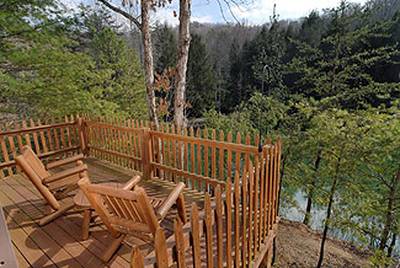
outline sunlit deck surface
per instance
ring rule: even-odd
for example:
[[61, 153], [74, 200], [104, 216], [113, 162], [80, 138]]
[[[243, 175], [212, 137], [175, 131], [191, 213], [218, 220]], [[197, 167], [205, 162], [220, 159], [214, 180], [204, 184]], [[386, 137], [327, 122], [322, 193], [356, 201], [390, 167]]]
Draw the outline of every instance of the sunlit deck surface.
[[[105, 264], [99, 258], [113, 238], [101, 224], [92, 227], [88, 241], [82, 241], [81, 235], [82, 213], [71, 213], [56, 220], [42, 227], [37, 224], [36, 220], [43, 216], [49, 209], [31, 182], [21, 175], [14, 175], [0, 180], [0, 203], [3, 208], [16, 256], [20, 267], [130, 267], [130, 247], [124, 244], [109, 263]], [[87, 159], [90, 179], [95, 183], [108, 182], [125, 182], [130, 179], [133, 173], [99, 160]], [[172, 183], [156, 181], [142, 181], [139, 185], [145, 188], [149, 196], [165, 197], [172, 188]], [[193, 201], [201, 203], [203, 195], [191, 193], [185, 194], [187, 210]], [[172, 220], [167, 220], [166, 225], [172, 224]]]

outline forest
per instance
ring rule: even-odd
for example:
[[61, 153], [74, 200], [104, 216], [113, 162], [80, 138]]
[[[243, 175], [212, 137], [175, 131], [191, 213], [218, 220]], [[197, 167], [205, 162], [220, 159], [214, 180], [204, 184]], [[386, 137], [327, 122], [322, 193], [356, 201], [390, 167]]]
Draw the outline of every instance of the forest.
[[[400, 0], [372, 0], [362, 5], [344, 1], [335, 8], [311, 12], [305, 17], [295, 20], [281, 20], [276, 12], [262, 25], [250, 25], [245, 22], [214, 24], [190, 23], [191, 39], [188, 62], [185, 112], [189, 125], [281, 138], [283, 142], [280, 207], [282, 216], [291, 208], [297, 208], [303, 223], [322, 232], [324, 236], [332, 236], [348, 240], [358, 247], [373, 252], [370, 258], [371, 263], [380, 267], [392, 265], [400, 256], [400, 18]], [[72, 11], [60, 2], [49, 0], [12, 0], [0, 2], [0, 115], [15, 115], [19, 117], [46, 117], [80, 113], [148, 119], [143, 67], [143, 53], [138, 30], [121, 22], [114, 13], [102, 5], [84, 6]], [[155, 22], [152, 29], [155, 71], [155, 92], [158, 118], [167, 123], [173, 121], [178, 34], [177, 27]], [[323, 216], [316, 217], [316, 212], [321, 212]], [[299, 196], [306, 201], [298, 202]]]

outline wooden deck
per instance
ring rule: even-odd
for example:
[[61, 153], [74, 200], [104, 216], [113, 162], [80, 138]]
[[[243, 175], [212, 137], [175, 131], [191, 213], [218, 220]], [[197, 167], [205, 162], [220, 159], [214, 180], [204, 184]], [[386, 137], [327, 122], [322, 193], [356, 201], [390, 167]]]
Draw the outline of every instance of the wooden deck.
[[[193, 202], [197, 203], [188, 214], [188, 221], [183, 225], [173, 223], [176, 213], [168, 216], [155, 236], [155, 243], [145, 243], [135, 255], [138, 261], [144, 256], [144, 265], [137, 268], [152, 267], [166, 268], [173, 262], [179, 266], [196, 267], [258, 267], [266, 259], [269, 268], [271, 264], [273, 241], [276, 234], [278, 198], [280, 183], [279, 175], [281, 154], [281, 143], [279, 139], [275, 143], [266, 138], [261, 153], [258, 146], [261, 137], [255, 136], [253, 144], [250, 136], [239, 133], [226, 133], [212, 129], [185, 129], [183, 133], [166, 124], [158, 131], [149, 129], [149, 124], [129, 119], [122, 120], [73, 116], [52, 123], [36, 124], [33, 120], [17, 123], [10, 129], [0, 130], [0, 205], [4, 210], [16, 256], [21, 267], [129, 267], [131, 259], [130, 247], [124, 245], [106, 266], [99, 258], [113, 240], [98, 219], [98, 226], [92, 228], [89, 240], [82, 241], [82, 214], [72, 213], [40, 228], [36, 221], [48, 212], [49, 208], [30, 182], [20, 174], [15, 159], [27, 144], [45, 162], [63, 158], [80, 153], [94, 158], [85, 159], [89, 169], [89, 176], [93, 183], [110, 182], [125, 182], [131, 178], [134, 172], [140, 172], [146, 178], [153, 178], [140, 183], [150, 196], [163, 198], [171, 191], [177, 181], [184, 181], [188, 187], [184, 192], [188, 211]], [[148, 254], [157, 243], [157, 250]]]
[[[102, 262], [99, 257], [112, 240], [112, 238], [101, 224], [91, 229], [89, 240], [81, 241], [81, 229], [82, 217], [80, 213], [75, 213], [62, 217], [41, 228], [35, 221], [48, 211], [48, 207], [41, 198], [39, 194], [30, 182], [21, 175], [14, 175], [0, 180], [0, 203], [3, 208], [16, 256], [20, 267], [130, 267], [130, 247], [125, 245], [120, 248], [117, 254], [107, 265]], [[124, 182], [131, 178], [132, 174], [124, 169], [115, 167], [95, 159], [88, 159], [89, 173], [91, 180], [96, 183], [109, 181]], [[173, 184], [166, 182], [153, 182], [141, 182], [150, 196], [165, 196]], [[202, 201], [202, 195], [190, 193], [190, 197], [186, 194], [188, 206], [194, 201]]]

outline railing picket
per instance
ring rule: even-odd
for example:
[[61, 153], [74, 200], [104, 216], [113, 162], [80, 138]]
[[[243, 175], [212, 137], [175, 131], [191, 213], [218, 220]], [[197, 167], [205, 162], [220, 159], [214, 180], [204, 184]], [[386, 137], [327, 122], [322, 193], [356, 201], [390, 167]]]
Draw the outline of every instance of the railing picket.
[[[267, 222], [268, 226], [268, 232], [269, 232], [272, 226], [271, 227], [272, 213], [272, 209], [273, 209], [271, 204], [273, 199], [272, 198], [272, 175], [273, 168], [272, 161], [272, 148], [269, 148], [268, 153], [268, 196], [268, 203], [267, 201], [268, 207], [268, 218]], [[271, 144], [269, 140], [268, 144]]]
[[[194, 142], [191, 142], [190, 145], [190, 160], [191, 158], [190, 169], [191, 173], [195, 173], [195, 157]], [[194, 138], [194, 131], [193, 127], [191, 127], [189, 133], [190, 133], [190, 137]], [[191, 189], [195, 189], [195, 184], [196, 182], [193, 178], [191, 182], [192, 186]]]
[[[237, 173], [240, 177], [241, 175], [241, 167], [240, 169], [241, 161], [241, 152], [237, 151], [236, 150], [235, 157], [235, 173]], [[241, 144], [241, 134], [238, 132], [236, 136], [236, 142], [237, 144]]]
[[[224, 158], [225, 158], [224, 149], [220, 147], [219, 150], [219, 160], [218, 158], [219, 165], [218, 170], [219, 168], [219, 178], [220, 180], [224, 180], [224, 161], [225, 163]], [[221, 130], [219, 134], [219, 140], [220, 142], [224, 142], [225, 140], [224, 136], [224, 132]]]
[[[171, 151], [172, 155], [171, 160], [171, 166], [174, 168], [178, 167], [177, 166], [177, 158], [180, 158], [176, 156], [178, 155], [177, 154], [176, 141], [172, 139], [171, 140]], [[176, 174], [173, 174], [171, 179], [176, 183], [177, 183], [178, 177], [177, 178]], [[171, 133], [174, 134], [175, 134], [176, 131], [175, 126], [176, 125], [172, 125], [171, 129]]]
[[206, 244], [207, 242], [206, 249], [207, 263], [207, 267], [214, 267], [214, 263], [213, 240], [213, 233], [212, 214], [211, 203], [209, 194], [206, 191], [205, 196], [205, 218], [206, 238]]
[[168, 257], [167, 246], [164, 231], [160, 228], [158, 228], [155, 235], [155, 245], [156, 251], [157, 267], [160, 268], [167, 268], [169, 267], [168, 262]]
[[182, 223], [179, 218], [178, 219], [174, 221], [174, 229], [176, 245], [177, 257], [178, 267], [180, 268], [184, 268], [186, 267], [185, 256], [185, 242], [183, 230]]
[[[212, 170], [211, 175], [212, 178], [216, 178], [216, 146], [213, 144], [211, 148], [212, 148], [211, 162], [212, 166], [211, 165]], [[212, 129], [212, 140], [216, 140], [216, 130], [214, 129]]]
[[[46, 131], [46, 136], [48, 141], [49, 147], [48, 147], [50, 151], [54, 151], [53, 140], [53, 135], [51, 134], [51, 130], [49, 127]], [[46, 120], [45, 123], [47, 125], [51, 124], [50, 120]]]
[[[48, 152], [48, 148], [46, 140], [44, 133], [44, 131], [39, 131], [40, 140], [42, 145], [43, 152], [46, 153]], [[39, 120], [38, 119], [37, 125], [40, 126], [42, 125], [41, 121]]]
[[278, 138], [276, 142], [277, 146], [277, 163], [276, 174], [277, 189], [276, 196], [275, 198], [277, 199], [276, 204], [276, 212], [274, 220], [275, 220], [275, 223], [277, 223], [277, 214], [279, 206], [279, 198], [280, 192], [279, 194], [280, 188], [280, 178], [281, 156], [282, 150], [281, 145], [282, 147], [282, 142], [280, 138]]
[[254, 255], [258, 252], [260, 244], [259, 236], [258, 236], [260, 225], [260, 217], [259, 208], [260, 210], [259, 203], [260, 198], [259, 193], [259, 185], [260, 181], [259, 172], [259, 158], [257, 153], [254, 157], [254, 196], [253, 200], [254, 204], [254, 216], [253, 214], [254, 220]]
[[234, 191], [234, 195], [235, 223], [235, 233], [234, 231], [235, 239], [235, 267], [240, 267], [240, 251], [241, 253], [240, 247], [241, 249], [240, 242], [240, 191], [240, 178], [239, 173], [235, 173]]
[[[70, 129], [67, 125], [66, 130], [66, 135], [69, 148], [70, 147], [72, 146], [72, 142], [70, 133]], [[70, 122], [68, 116], [65, 116], [65, 121], [66, 123]]]
[[223, 201], [221, 195], [221, 189], [218, 185], [215, 189], [216, 212], [217, 235], [217, 266], [218, 268], [222, 268], [223, 266], [223, 254], [224, 256], [223, 249]]
[[269, 217], [270, 209], [268, 204], [269, 204], [269, 158], [269, 150], [268, 146], [266, 146], [264, 154], [265, 163], [264, 170], [266, 179], [265, 182], [265, 199], [264, 206], [263, 210], [265, 211], [264, 220], [264, 232], [266, 236], [268, 235], [269, 231]]
[[[36, 153], [39, 154], [41, 153], [38, 140], [37, 133], [35, 132], [32, 133], [35, 149]], [[30, 125], [31, 127], [35, 127], [35, 123], [34, 123], [33, 119], [30, 119]]]
[[[204, 175], [205, 177], [209, 177], [209, 149], [208, 145], [204, 145], [204, 157], [205, 161], [204, 166]], [[203, 132], [204, 134], [204, 139], [208, 139], [208, 130], [206, 127]], [[206, 181], [205, 183], [205, 191], [208, 192], [209, 190], [209, 185]]]
[[[228, 180], [232, 180], [232, 150], [230, 149], [228, 150], [227, 151], [227, 177], [230, 179]], [[232, 133], [230, 130], [227, 135], [227, 142], [230, 143], [232, 142]]]
[[[161, 163], [164, 164], [166, 164], [165, 146], [165, 139], [161, 137], [160, 136], [161, 144], [161, 148], [162, 154], [161, 152], [162, 158]], [[163, 171], [161, 174], [163, 179], [167, 179], [167, 175], [166, 172]], [[162, 131], [164, 131], [164, 127], [162, 124], [161, 129], [162, 127]]]
[[[189, 171], [189, 153], [188, 143], [184, 141], [183, 143], [184, 155], [184, 159], [183, 170], [188, 171]], [[184, 137], [185, 136], [188, 136], [188, 133], [186, 127], [183, 132]], [[186, 185], [188, 182], [187, 178], [185, 181]]]
[[[16, 138], [17, 136], [18, 152], [21, 153], [22, 151], [22, 149], [24, 145], [23, 142], [22, 135], [17, 135]], [[17, 127], [17, 129], [21, 129], [20, 130], [22, 129], [21, 124], [18, 124]]]
[[228, 268], [233, 267], [232, 253], [232, 204], [232, 185], [230, 177], [227, 181], [225, 193], [226, 195], [225, 199], [226, 199], [225, 204], [226, 226], [226, 263]]
[[278, 179], [277, 181], [279, 169], [278, 168], [278, 146], [276, 142], [274, 145], [274, 174], [272, 179], [274, 184], [274, 189], [273, 196], [274, 202], [273, 201], [274, 208], [273, 221], [274, 225], [276, 223], [278, 204]]
[[200, 268], [201, 266], [201, 257], [200, 236], [200, 224], [198, 207], [196, 203], [192, 203], [191, 216], [191, 232], [193, 244], [193, 260], [194, 268]]
[[264, 239], [266, 235], [265, 232], [264, 218], [265, 214], [264, 202], [265, 190], [265, 148], [261, 153], [261, 157], [259, 165], [260, 165], [260, 193], [260, 201], [259, 208], [260, 206], [259, 215], [259, 221], [260, 225], [259, 232], [259, 242], [260, 244], [265, 242]]
[[[30, 134], [28, 133], [25, 134], [25, 139], [26, 145], [29, 145], [27, 146], [32, 147], [30, 136]], [[27, 125], [26, 120], [23, 120], [22, 123], [22, 129], [26, 129], [27, 127]]]
[[[200, 128], [197, 128], [196, 133], [197, 142], [196, 145], [197, 148], [196, 149], [197, 157], [196, 155], [197, 169], [197, 174], [202, 175], [202, 161], [203, 163], [201, 156], [201, 143], [200, 141], [201, 137], [201, 133]], [[203, 184], [200, 179], [198, 182], [198, 186], [197, 190], [200, 191], [204, 190], [203, 189]]]
[[247, 220], [248, 222], [247, 213], [247, 193], [248, 195], [247, 189], [248, 185], [247, 184], [247, 176], [248, 172], [246, 168], [243, 172], [242, 177], [242, 267], [246, 267], [247, 265], [247, 251], [248, 253], [247, 244], [248, 243], [247, 236], [247, 231], [248, 233], [247, 226]]
[[253, 251], [253, 238], [254, 234], [253, 229], [255, 228], [253, 220], [254, 206], [254, 172], [253, 167], [251, 162], [249, 160], [248, 172], [249, 170], [249, 187], [248, 191], [249, 201], [249, 213], [248, 217], [249, 219], [248, 226], [249, 230], [248, 249], [248, 263], [250, 263], [252, 259]]

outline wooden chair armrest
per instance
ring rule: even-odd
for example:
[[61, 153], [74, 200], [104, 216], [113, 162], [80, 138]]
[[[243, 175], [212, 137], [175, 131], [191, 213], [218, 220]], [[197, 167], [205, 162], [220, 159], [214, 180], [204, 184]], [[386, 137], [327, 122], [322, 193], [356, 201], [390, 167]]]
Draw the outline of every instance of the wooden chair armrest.
[[67, 177], [81, 173], [85, 171], [87, 171], [88, 168], [87, 165], [81, 165], [74, 167], [60, 172], [43, 179], [44, 184], [45, 183], [49, 183], [63, 179]]
[[50, 169], [58, 167], [75, 162], [83, 159], [84, 157], [84, 155], [82, 154], [78, 154], [78, 155], [64, 159], [56, 161], [50, 162], [52, 163], [47, 164], [47, 169]]
[[135, 176], [126, 183], [124, 184], [123, 189], [126, 190], [131, 190], [140, 182], [141, 178], [139, 175], [137, 175]]
[[157, 214], [163, 219], [171, 208], [176, 202], [179, 196], [182, 192], [185, 186], [186, 185], [182, 182], [178, 183], [169, 195], [163, 202], [160, 206], [158, 210], [157, 209]]

